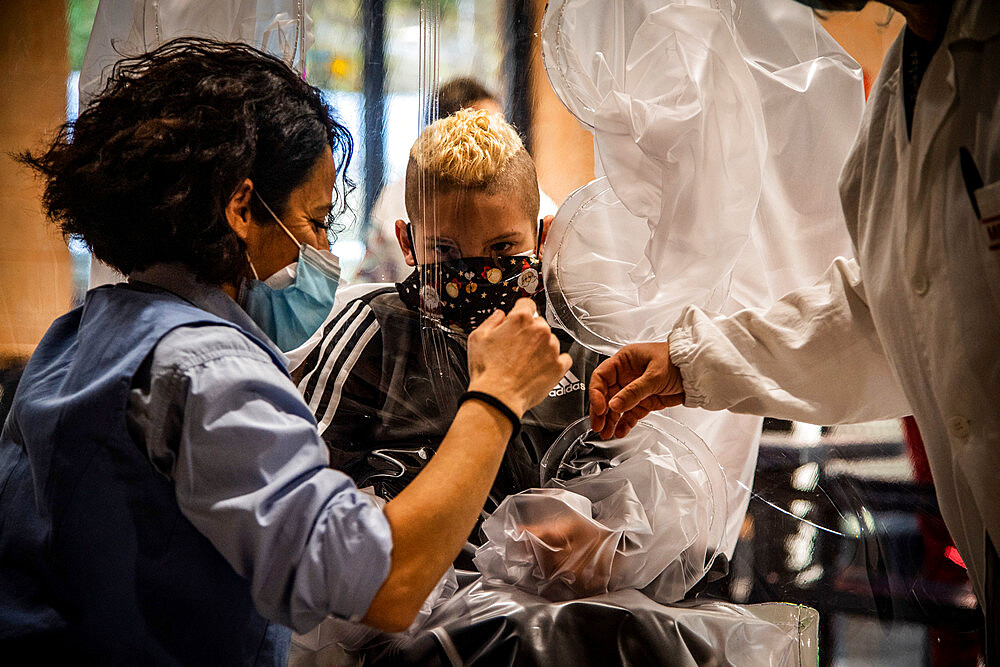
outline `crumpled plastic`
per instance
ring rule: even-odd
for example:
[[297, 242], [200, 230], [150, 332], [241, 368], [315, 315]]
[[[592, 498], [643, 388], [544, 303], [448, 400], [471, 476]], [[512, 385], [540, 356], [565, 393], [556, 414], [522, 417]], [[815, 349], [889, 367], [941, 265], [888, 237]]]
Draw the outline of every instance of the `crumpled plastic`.
[[588, 429], [588, 417], [571, 425], [551, 447], [541, 465], [546, 488], [532, 489], [508, 497], [482, 525], [488, 541], [477, 550], [474, 563], [488, 581], [506, 583], [551, 600], [560, 601], [625, 589], [641, 589], [658, 602], [675, 602], [707, 573], [720, 550], [728, 507], [725, 475], [711, 451], [694, 432], [666, 416], [653, 413], [624, 438], [604, 442]]
[[818, 664], [817, 636], [818, 614], [808, 607], [788, 604], [735, 605], [716, 601], [694, 601], [668, 606], [658, 604], [637, 590], [623, 590], [579, 600], [554, 603], [510, 586], [494, 586], [479, 580], [461, 589], [456, 596], [435, 610], [424, 629], [415, 635], [381, 635], [358, 652], [352, 652], [353, 664], [378, 665], [477, 664], [670, 665], [752, 665], [764, 667], [810, 667]]
[[599, 178], [569, 197], [555, 217], [546, 246], [543, 269], [548, 298], [555, 308], [551, 319], [593, 349], [609, 355], [626, 343], [666, 339], [681, 309], [690, 304], [727, 314], [743, 307], [766, 306], [792, 288], [813, 282], [836, 256], [852, 254], [835, 183], [859, 125], [864, 102], [861, 69], [818, 24], [810, 9], [791, 0], [713, 0], [643, 1], [552, 0], [546, 12], [541, 34], [546, 69], [557, 96], [594, 135]]
[[[628, 342], [665, 339], [681, 307], [692, 304], [721, 308], [728, 293], [728, 276], [747, 241], [760, 192], [766, 143], [761, 107], [755, 85], [723, 12], [711, 6], [653, 3], [595, 5], [567, 0], [550, 4], [543, 29], [543, 53], [574, 56], [579, 25], [636, 27], [628, 34], [608, 35], [603, 45], [587, 30], [579, 48], [596, 48], [592, 69], [582, 72], [557, 58], [545, 59], [554, 88], [570, 109], [582, 109], [580, 122], [592, 126], [600, 171], [606, 174], [571, 196], [556, 215], [546, 246], [548, 292], [551, 302], [568, 302], [572, 307], [557, 309], [557, 316], [582, 342], [607, 355]], [[575, 99], [570, 93], [587, 87], [586, 99]], [[558, 48], [545, 49], [546, 37], [553, 37]], [[608, 234], [622, 240], [608, 246]]]
[[175, 38], [184, 36], [205, 37], [248, 44], [280, 58], [299, 72], [305, 71], [305, 53], [313, 42], [312, 23], [309, 13], [312, 0], [213, 0], [209, 2], [191, 2], [187, 0], [102, 0], [98, 6], [79, 80], [80, 106], [85, 106], [93, 96], [102, 89], [112, 66], [121, 58], [139, 55]]
[[[766, 307], [792, 289], [813, 283], [836, 257], [853, 254], [837, 190], [838, 175], [859, 126], [864, 102], [861, 69], [820, 25], [809, 8], [790, 0], [550, 0], [541, 29], [542, 52], [550, 82], [562, 102], [594, 136], [598, 177], [568, 197], [557, 213], [546, 242], [543, 267], [550, 323], [567, 330], [582, 344], [609, 356], [628, 343], [666, 340], [681, 310], [691, 304], [726, 315], [748, 307]], [[669, 409], [669, 415], [696, 430], [725, 472], [727, 503], [721, 554], [731, 554], [749, 498], [760, 433], [759, 418], [678, 408]], [[519, 581], [534, 591], [551, 578], [544, 567], [527, 565], [529, 549], [523, 539], [510, 550], [511, 569], [492, 563], [488, 567], [504, 581]], [[657, 599], [674, 597], [689, 582], [683, 567]], [[587, 513], [579, 501], [565, 498], [553, 514]], [[512, 509], [511, 525], [496, 533], [501, 542], [518, 541]], [[678, 545], [686, 539], [680, 523], [664, 527], [678, 532]]]

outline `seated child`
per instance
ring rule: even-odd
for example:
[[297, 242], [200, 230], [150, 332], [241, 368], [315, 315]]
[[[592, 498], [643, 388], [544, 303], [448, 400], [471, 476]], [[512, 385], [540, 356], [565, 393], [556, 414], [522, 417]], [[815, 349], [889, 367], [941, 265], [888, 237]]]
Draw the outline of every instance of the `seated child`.
[[[499, 116], [468, 108], [427, 126], [412, 147], [405, 179], [405, 202], [412, 226], [399, 219], [395, 234], [407, 264], [417, 268], [401, 283], [376, 289], [347, 302], [339, 315], [328, 322], [322, 340], [301, 364], [299, 386], [330, 449], [332, 466], [351, 475], [360, 487], [372, 486], [377, 494], [387, 500], [398, 494], [430, 459], [456, 414], [456, 402], [468, 383], [466, 336], [496, 309], [509, 311], [518, 297], [529, 296], [544, 310], [539, 254], [545, 224], [537, 220], [539, 191], [533, 162], [514, 129]], [[588, 413], [586, 381], [601, 358], [556, 330], [563, 351], [573, 356], [574, 364], [544, 402], [524, 415], [521, 433], [511, 439], [486, 508], [490, 512], [509, 494], [539, 485], [539, 463], [549, 446], [567, 425]]]

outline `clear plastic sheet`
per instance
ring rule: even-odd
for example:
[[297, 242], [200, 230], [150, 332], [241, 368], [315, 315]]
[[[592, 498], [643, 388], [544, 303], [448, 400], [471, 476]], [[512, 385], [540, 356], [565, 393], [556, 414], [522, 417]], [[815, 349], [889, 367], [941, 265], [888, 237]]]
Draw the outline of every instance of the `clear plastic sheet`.
[[759, 94], [767, 136], [767, 149], [760, 198], [751, 231], [752, 261], [743, 261], [734, 272], [733, 299], [744, 307], [766, 306], [792, 289], [815, 282], [837, 256], [849, 257], [854, 254], [846, 230], [837, 186], [841, 169], [859, 129], [864, 103], [861, 68], [819, 24], [810, 9], [792, 0], [739, 4], [734, 28]]
[[666, 416], [657, 414], [643, 421], [627, 437], [604, 442], [590, 431], [587, 417], [572, 424], [549, 449], [541, 463], [545, 488], [528, 490], [507, 498], [482, 526], [488, 541], [476, 551], [475, 564], [488, 581], [502, 581], [551, 600], [565, 600], [625, 589], [642, 589], [657, 602], [676, 602], [708, 572], [719, 551], [725, 528], [727, 493], [723, 471], [707, 446], [689, 429]]
[[191, 2], [184, 0], [122, 0], [115, 2], [104, 0], [99, 4], [79, 80], [81, 106], [85, 105], [93, 95], [101, 89], [111, 66], [121, 58], [141, 54], [175, 37], [194, 36], [246, 43], [279, 57], [296, 70], [304, 71], [304, 56], [313, 41], [309, 11], [312, 0], [215, 0], [208, 2]]
[[[482, 2], [420, 0], [420, 24], [392, 26], [388, 43], [406, 73], [419, 72], [413, 126], [424, 127], [441, 80], [469, 71], [438, 64], [448, 12], [476, 28], [459, 36], [473, 54], [498, 46], [480, 38], [491, 30], [511, 52], [540, 44], [551, 83], [562, 102], [595, 137], [598, 178], [565, 201], [543, 248], [549, 319], [573, 334], [561, 340], [583, 362], [553, 388], [552, 400], [526, 415], [522, 439], [512, 445], [475, 540], [485, 576], [450, 569], [406, 633], [390, 635], [330, 618], [297, 643], [321, 663], [412, 664], [502, 661], [523, 664], [816, 664], [818, 632], [824, 664], [975, 664], [981, 615], [957, 553], [943, 526], [929, 480], [914, 473], [897, 424], [881, 425], [886, 434], [796, 425], [791, 432], [766, 431], [758, 463], [759, 418], [674, 408], [662, 413], [685, 426], [656, 430], [657, 416], [621, 442], [594, 442], [585, 435], [585, 387], [597, 356], [634, 341], [664, 339], [679, 308], [693, 302], [720, 313], [768, 303], [791, 288], [814, 280], [834, 256], [851, 254], [834, 185], [863, 108], [859, 70], [803, 7], [791, 1], [552, 0], [536, 41], [508, 43]], [[318, 420], [334, 423], [342, 457], [332, 462], [389, 497], [421, 470], [449, 423], [466, 378], [462, 337], [419, 315], [392, 320], [378, 335], [395, 345], [365, 374], [343, 369], [375, 335], [358, 300], [395, 287], [383, 284], [339, 288], [335, 310], [317, 334], [289, 357], [299, 369], [314, 349], [336, 364], [310, 402]], [[92, 91], [105, 64], [184, 32], [247, 41], [280, 55], [299, 70], [310, 40], [307, 0], [299, 32], [296, 0], [204, 3], [149, 1], [102, 3], [81, 86]], [[716, 151], [712, 131], [739, 135], [725, 146], [730, 158], [700, 165], [698, 151]], [[329, 97], [339, 113], [362, 114], [358, 88]], [[364, 392], [379, 389], [378, 371], [402, 378], [383, 402]], [[514, 102], [527, 86], [506, 79], [487, 82]], [[713, 100], [712, 87], [726, 79], [747, 95]], [[471, 568], [474, 545], [459, 559]], [[356, 445], [375, 442], [363, 456]]]
[[691, 303], [698, 303], [711, 310], [721, 309], [726, 303], [729, 293], [730, 275], [724, 271], [723, 279], [692, 285], [682, 279], [674, 289], [665, 289], [650, 297], [642, 292], [647, 288], [658, 289], [652, 282], [644, 281], [644, 287], [635, 283], [636, 271], [648, 270], [649, 261], [645, 254], [649, 243], [649, 227], [646, 219], [633, 215], [618, 197], [607, 178], [601, 177], [573, 193], [562, 205], [549, 231], [543, 265], [547, 298], [551, 307], [547, 313], [550, 323], [570, 331], [582, 344], [608, 356], [628, 342], [659, 340], [665, 339], [680, 308]]
[[[681, 665], [746, 665], [782, 667], [811, 667], [818, 663], [816, 611], [796, 605], [770, 604], [744, 606], [715, 601], [689, 602], [668, 607], [656, 603], [638, 591], [624, 590], [579, 600], [554, 603], [511, 586], [495, 587], [480, 580], [468, 585], [446, 603], [435, 609], [426, 627], [419, 632], [400, 635], [384, 635], [330, 664], [419, 665], [519, 664], [636, 665], [662, 664]], [[293, 667], [311, 663], [292, 659]], [[331, 645], [319, 640], [320, 650]]]
[[[78, 81], [78, 101], [81, 109], [103, 88], [114, 64], [123, 58], [139, 55], [175, 38], [189, 36], [209, 38], [246, 43], [280, 58], [298, 72], [304, 72], [306, 52], [313, 42], [312, 23], [309, 12], [313, 0], [213, 0], [209, 2], [192, 2], [185, 0], [102, 0], [98, 6]], [[121, 274], [94, 258], [91, 262], [88, 289], [125, 280]]]
[[836, 186], [839, 171], [859, 125], [864, 100], [860, 68], [818, 24], [810, 10], [790, 0], [733, 3], [696, 0], [685, 2], [635, 3], [562, 0], [549, 4], [541, 35], [547, 73], [559, 98], [594, 135], [600, 178], [567, 199], [553, 223], [544, 270], [548, 295], [557, 319], [585, 344], [607, 354], [630, 342], [665, 339], [681, 308], [692, 303], [719, 312], [768, 304], [792, 287], [811, 283], [837, 255], [851, 253]]
[[[825, 233], [840, 219], [834, 183], [809, 182], [824, 193], [810, 210], [790, 202], [779, 166], [802, 180], [801, 165], [787, 162], [788, 150], [806, 154], [810, 140], [825, 151], [824, 128], [783, 132], [765, 119], [765, 103], [774, 99], [785, 114], [806, 113], [789, 89], [829, 104], [828, 94], [856, 85], [857, 103], [835, 121], [854, 129], [860, 117], [861, 74], [840, 51], [839, 69], [817, 65], [818, 53], [796, 48], [809, 39], [829, 48], [810, 12], [803, 8], [784, 29], [800, 32], [759, 57], [739, 39], [738, 25], [761, 31], [728, 3], [594, 2], [566, 0], [549, 3], [542, 29], [542, 47], [551, 82], [561, 100], [594, 135], [600, 177], [565, 200], [544, 243], [543, 269], [550, 321], [564, 326], [576, 340], [562, 339], [575, 360], [592, 369], [597, 353], [610, 354], [629, 341], [665, 339], [680, 308], [692, 302], [720, 312], [768, 302], [786, 286], [771, 283], [769, 270], [807, 282], [807, 270], [821, 271], [839, 249], [825, 243], [821, 253], [784, 273], [780, 254], [767, 255], [766, 211], [797, 212], [788, 229], [814, 227]], [[587, 435], [586, 403], [564, 400], [571, 390], [582, 398], [589, 373], [575, 367], [544, 404], [526, 418], [526, 439], [510, 446], [480, 530], [474, 563], [486, 580], [442, 603], [394, 641], [445, 645], [438, 615], [461, 611], [453, 626], [476, 627], [476, 616], [460, 602], [475, 589], [482, 600], [539, 595], [533, 613], [556, 613], [560, 601], [620, 594], [667, 615], [680, 612], [655, 603], [673, 603], [725, 571], [741, 529], [752, 482], [760, 419], [679, 409], [649, 417], [627, 438], [606, 444]], [[451, 416], [464, 379], [463, 339], [429, 309], [402, 309], [388, 292], [365, 302], [378, 321], [382, 348], [369, 373], [359, 372], [367, 351], [341, 384], [335, 408], [316, 395], [315, 375], [342, 378], [344, 365], [317, 372], [308, 358], [302, 387], [334, 449], [334, 463], [390, 498], [426, 463]], [[429, 1], [420, 17], [420, 124], [433, 114], [437, 85], [438, 5]], [[419, 233], [437, 243], [456, 245], [456, 227], [444, 233], [454, 212], [440, 207], [433, 180], [418, 183]], [[346, 630], [339, 642], [367, 655], [386, 637]], [[443, 286], [433, 267], [420, 273], [420, 293]], [[829, 141], [844, 155], [851, 139], [843, 131]], [[817, 82], [806, 85], [788, 70], [817, 73]], [[346, 327], [342, 335], [355, 337], [368, 322], [355, 313], [359, 328]], [[346, 355], [331, 343], [325, 356]], [[386, 373], [407, 379], [386, 385]]]
[[[600, 179], [569, 198], [554, 221], [546, 273], [551, 301], [566, 300], [573, 307], [557, 310], [565, 325], [607, 355], [628, 341], [665, 339], [680, 308], [691, 303], [718, 308], [728, 293], [728, 275], [747, 241], [759, 193], [766, 141], [759, 96], [724, 14], [714, 7], [663, 3], [657, 8], [615, 2], [599, 4], [569, 0], [550, 4], [543, 29], [543, 44], [557, 41], [542, 52], [562, 55], [569, 64], [560, 69], [558, 59], [545, 59], [553, 86], [569, 109], [584, 107], [583, 124], [592, 124], [599, 166], [612, 192], [606, 192]], [[570, 81], [590, 80], [593, 85], [583, 103], [572, 96], [582, 85], [562, 87], [562, 79]], [[629, 236], [629, 243], [608, 247], [597, 228], [604, 222], [609, 234]], [[627, 232], [618, 226], [618, 216], [608, 219], [605, 206], [630, 212]], [[580, 229], [581, 243], [566, 248], [557, 240], [571, 234], [564, 226]], [[592, 62], [601, 66], [580, 72], [573, 66], [592, 49], [596, 52]], [[581, 45], [575, 43], [581, 25], [600, 26], [602, 39], [585, 29]], [[593, 255], [613, 261], [589, 262]]]
[[[837, 175], [860, 123], [863, 101], [861, 69], [819, 25], [810, 9], [790, 0], [770, 2], [716, 2], [708, 0], [644, 3], [561, 0], [549, 4], [540, 36], [549, 79], [560, 100], [594, 136], [599, 177], [566, 199], [550, 228], [543, 268], [551, 322], [570, 331], [580, 343], [609, 355], [626, 343], [666, 339], [681, 309], [691, 303], [719, 313], [766, 306], [791, 288], [812, 283], [836, 256], [852, 254], [836, 187]], [[674, 408], [668, 413], [701, 436], [725, 473], [728, 507], [721, 551], [728, 556], [736, 544], [753, 477], [760, 426], [758, 418]]]

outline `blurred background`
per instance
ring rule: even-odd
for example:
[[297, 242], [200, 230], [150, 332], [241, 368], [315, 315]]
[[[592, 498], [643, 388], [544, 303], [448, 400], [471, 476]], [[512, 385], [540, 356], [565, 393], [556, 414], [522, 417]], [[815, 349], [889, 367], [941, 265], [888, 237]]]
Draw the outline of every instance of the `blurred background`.
[[[980, 659], [981, 617], [959, 557], [940, 519], [922, 446], [913, 423], [894, 421], [834, 428], [767, 420], [753, 496], [729, 575], [703, 594], [741, 602], [783, 601], [807, 603], [821, 611], [820, 663], [839, 665], [975, 665]], [[391, 210], [387, 188], [402, 179], [409, 149], [426, 117], [421, 105], [422, 85], [461, 76], [477, 78], [499, 101], [505, 115], [521, 133], [536, 162], [541, 189], [556, 205], [595, 176], [592, 138], [563, 107], [548, 83], [537, 37], [545, 0], [312, 0], [311, 17], [315, 42], [306, 55], [306, 80], [322, 89], [357, 143], [349, 174], [358, 185], [332, 244], [349, 281], [397, 279], [398, 250], [379, 229], [380, 209]], [[4, 0], [0, 5], [0, 212], [0, 381], [7, 388], [51, 321], [83, 298], [91, 261], [85, 244], [61, 237], [40, 213], [39, 184], [8, 155], [37, 145], [78, 110], [77, 82], [98, 0]], [[881, 4], [870, 3], [864, 12], [817, 16], [822, 24], [862, 66], [867, 90], [877, 75], [884, 54], [903, 26], [901, 17]], [[9, 392], [0, 392], [0, 406], [9, 405]]]

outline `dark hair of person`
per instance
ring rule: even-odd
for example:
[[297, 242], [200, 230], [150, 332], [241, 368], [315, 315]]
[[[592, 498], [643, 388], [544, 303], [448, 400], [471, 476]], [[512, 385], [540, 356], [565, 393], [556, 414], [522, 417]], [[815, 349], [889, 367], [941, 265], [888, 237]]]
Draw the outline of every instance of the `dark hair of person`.
[[499, 103], [497, 97], [479, 81], [470, 77], [460, 77], [449, 80], [440, 86], [438, 96], [438, 116], [434, 120], [447, 117], [477, 101], [487, 99]]
[[[236, 188], [248, 177], [258, 194], [282, 217], [291, 191], [304, 182], [328, 145], [337, 164], [339, 213], [346, 207], [344, 197], [354, 184], [345, 176], [353, 148], [350, 132], [333, 118], [318, 89], [309, 85], [282, 61], [243, 44], [184, 37], [169, 42], [148, 53], [117, 63], [103, 89], [73, 122], [62, 125], [43, 153], [26, 151], [15, 157], [44, 177], [43, 207], [65, 236], [79, 235], [96, 257], [126, 275], [160, 262], [181, 262], [206, 283], [236, 282], [247, 270], [246, 246], [226, 222], [225, 208]], [[254, 197], [254, 219], [264, 224], [274, 224]]]

